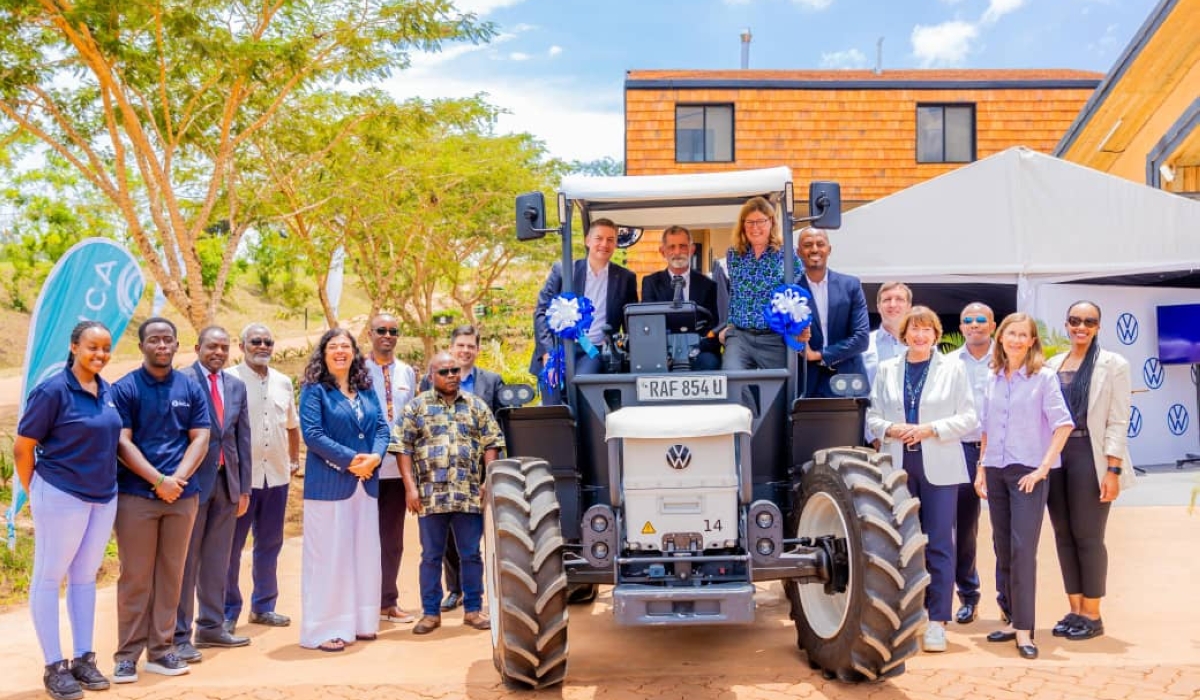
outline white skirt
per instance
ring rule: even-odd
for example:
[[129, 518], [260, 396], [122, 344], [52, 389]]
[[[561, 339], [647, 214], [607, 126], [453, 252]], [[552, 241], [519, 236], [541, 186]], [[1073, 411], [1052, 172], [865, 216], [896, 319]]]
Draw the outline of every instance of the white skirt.
[[338, 638], [352, 644], [357, 635], [372, 635], [378, 633], [382, 576], [377, 499], [368, 495], [360, 482], [349, 499], [332, 501], [304, 499], [300, 642], [302, 647], [315, 648], [332, 639]]

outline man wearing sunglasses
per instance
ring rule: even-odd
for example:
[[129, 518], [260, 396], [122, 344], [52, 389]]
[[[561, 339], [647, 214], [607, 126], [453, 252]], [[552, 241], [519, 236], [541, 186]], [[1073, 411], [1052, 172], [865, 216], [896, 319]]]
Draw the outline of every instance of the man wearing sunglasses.
[[290, 617], [274, 611], [279, 594], [277, 564], [284, 540], [284, 525], [290, 479], [299, 468], [300, 431], [291, 378], [270, 366], [275, 344], [271, 331], [264, 325], [252, 322], [239, 335], [243, 361], [228, 371], [242, 381], [246, 388], [251, 441], [251, 486], [248, 509], [236, 522], [226, 581], [224, 604], [225, 632], [233, 634], [243, 606], [243, 598], [239, 585], [242, 552], [249, 534], [253, 530], [252, 585], [249, 622], [278, 628], [290, 625]]
[[[380, 621], [411, 624], [416, 618], [399, 606], [399, 592], [397, 582], [403, 551], [404, 530], [406, 514], [404, 485], [401, 479], [396, 457], [390, 450], [382, 461], [379, 470], [379, 493], [378, 500], [382, 577], [380, 608]], [[378, 313], [369, 322], [369, 336], [371, 351], [364, 360], [371, 377], [372, 386], [389, 426], [397, 425], [402, 410], [416, 392], [416, 378], [413, 368], [394, 356], [400, 330], [398, 319], [390, 313]]]
[[449, 352], [439, 352], [430, 363], [431, 390], [421, 393], [404, 408], [396, 442], [400, 442], [400, 465], [409, 510], [418, 515], [422, 554], [419, 572], [423, 616], [412, 631], [421, 636], [441, 627], [442, 571], [447, 538], [452, 533], [460, 555], [460, 578], [464, 594], [464, 625], [479, 630], [490, 630], [490, 620], [482, 610], [483, 572], [480, 545], [483, 532], [482, 493], [486, 469], [504, 447], [504, 439], [488, 405], [476, 395], [460, 390], [462, 368]]
[[[956, 521], [956, 562], [955, 583], [961, 606], [954, 617], [959, 624], [966, 624], [976, 620], [978, 613], [977, 608], [980, 598], [980, 585], [976, 564], [977, 531], [980, 512], [980, 500], [973, 487], [980, 458], [981, 428], [977, 426], [974, 430], [963, 437], [962, 443], [970, 480], [959, 488]], [[967, 305], [960, 314], [960, 331], [964, 338], [964, 345], [949, 355], [963, 363], [971, 386], [977, 414], [982, 411], [993, 351], [992, 335], [996, 327], [993, 310], [985, 304], [976, 302]], [[1006, 617], [1008, 613], [1007, 600], [999, 599], [999, 604]], [[998, 590], [1006, 590], [997, 580]]]

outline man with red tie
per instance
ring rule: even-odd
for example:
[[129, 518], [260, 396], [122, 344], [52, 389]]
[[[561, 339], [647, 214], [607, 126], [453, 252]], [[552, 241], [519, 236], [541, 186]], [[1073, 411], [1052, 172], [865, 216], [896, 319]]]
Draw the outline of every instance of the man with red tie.
[[187, 663], [199, 662], [202, 657], [199, 647], [240, 647], [250, 644], [249, 638], [233, 635], [224, 629], [225, 588], [236, 520], [248, 510], [252, 481], [252, 448], [246, 387], [242, 380], [223, 371], [229, 357], [230, 337], [223, 328], [211, 326], [202, 330], [195, 348], [198, 359], [191, 369], [194, 378], [204, 390], [212, 426], [207, 454], [192, 479], [199, 483], [199, 507], [190, 538], [176, 623], [175, 640], [178, 656]]

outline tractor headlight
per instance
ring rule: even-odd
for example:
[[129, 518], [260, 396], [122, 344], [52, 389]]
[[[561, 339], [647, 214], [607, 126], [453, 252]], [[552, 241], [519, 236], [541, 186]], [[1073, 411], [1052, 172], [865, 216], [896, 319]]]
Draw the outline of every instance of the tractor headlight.
[[605, 542], [599, 541], [601, 542], [596, 542], [592, 545], [591, 552], [594, 558], [600, 560], [607, 559], [609, 554], [609, 547]]
[[609, 527], [610, 523], [608, 518], [602, 514], [597, 514], [592, 517], [590, 521], [590, 526], [594, 532], [599, 533], [605, 532]]
[[760, 555], [765, 556], [770, 556], [775, 550], [775, 545], [773, 541], [766, 538], [762, 538], [757, 541], [757, 550]]
[[774, 515], [768, 510], [762, 510], [757, 513], [755, 518], [757, 526], [761, 529], [770, 529], [774, 523]]

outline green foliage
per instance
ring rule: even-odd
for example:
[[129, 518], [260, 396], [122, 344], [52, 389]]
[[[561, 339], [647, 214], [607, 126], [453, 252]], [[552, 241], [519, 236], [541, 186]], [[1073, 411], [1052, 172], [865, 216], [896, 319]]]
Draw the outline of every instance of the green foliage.
[[1037, 321], [1037, 329], [1045, 357], [1049, 358], [1060, 353], [1068, 351], [1071, 345], [1069, 338], [1057, 330], [1050, 330], [1043, 321]]
[[957, 332], [945, 333], [939, 342], [939, 348], [942, 353], [949, 353], [961, 347], [965, 344], [965, 339], [961, 333]]
[[569, 172], [593, 176], [621, 176], [625, 174], [625, 163], [608, 156], [600, 159], [589, 161], [572, 161], [567, 168]]
[[12, 550], [0, 543], [0, 605], [4, 605], [24, 602], [27, 598], [33, 570], [34, 546], [32, 532], [23, 528], [18, 535], [15, 546]]

